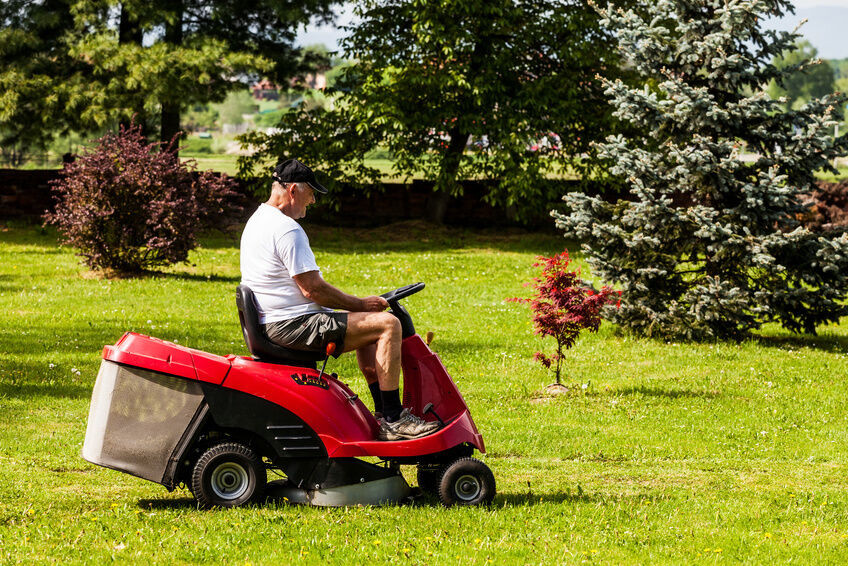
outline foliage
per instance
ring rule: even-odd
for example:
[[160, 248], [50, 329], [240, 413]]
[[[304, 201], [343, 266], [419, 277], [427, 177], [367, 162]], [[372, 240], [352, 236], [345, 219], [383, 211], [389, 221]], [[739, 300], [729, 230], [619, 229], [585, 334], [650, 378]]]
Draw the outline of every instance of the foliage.
[[178, 2], [128, 0], [117, 5], [109, 0], [48, 0], [44, 2], [15, 1], [0, 3], [0, 103], [0, 131], [6, 138], [34, 144], [71, 129], [86, 133], [129, 121], [134, 114], [148, 132], [160, 130], [160, 140], [168, 142], [180, 128], [180, 114], [191, 105], [222, 101], [228, 91], [244, 87], [245, 81], [264, 75], [279, 84], [308, 69], [314, 58], [303, 57], [293, 43], [299, 25], [330, 20], [332, 0], [309, 0], [293, 3], [280, 0], [182, 0]]
[[[584, 3], [573, 0], [514, 2], [510, 0], [427, 0], [418, 2], [366, 0], [355, 5], [358, 21], [342, 45], [355, 62], [342, 69], [331, 90], [337, 96], [333, 108], [311, 111], [307, 107], [283, 117], [276, 135], [248, 135], [243, 143], [260, 149], [259, 155], [242, 160], [244, 174], [267, 173], [267, 165], [283, 156], [298, 156], [318, 169], [338, 171], [340, 181], [358, 186], [376, 180], [357, 164], [367, 152], [380, 144], [394, 154], [394, 176], [413, 177], [434, 180], [438, 198], [433, 200], [431, 219], [441, 220], [448, 196], [462, 193], [461, 179], [480, 178], [496, 181], [485, 198], [490, 204], [513, 207], [518, 213], [545, 205], [555, 197], [545, 179], [551, 173], [572, 165], [584, 171], [593, 164], [591, 142], [611, 130], [611, 118], [594, 75], [600, 70], [614, 74], [616, 61], [608, 32], [598, 25], [598, 15]], [[547, 137], [557, 148], [547, 153], [529, 151], [529, 147]], [[304, 139], [343, 139], [337, 143], [304, 143]]]
[[257, 109], [257, 104], [249, 92], [245, 90], [229, 92], [226, 98], [218, 107], [222, 123], [236, 125], [244, 122], [243, 114], [254, 114]]
[[254, 124], [258, 127], [274, 127], [281, 120], [282, 116], [288, 112], [288, 109], [278, 109], [259, 113], [254, 118]]
[[550, 358], [540, 351], [533, 357], [549, 370], [554, 363], [554, 371], [557, 385], [561, 383], [560, 377], [564, 350], [571, 349], [583, 329], [596, 333], [601, 324], [601, 311], [604, 306], [613, 303], [620, 306], [616, 293], [610, 287], [604, 286], [599, 293], [584, 285], [577, 272], [568, 269], [570, 262], [568, 251], [564, 249], [562, 253], [549, 257], [539, 256], [533, 266], [542, 268], [541, 277], [535, 277], [529, 285], [534, 288], [534, 297], [530, 299], [514, 298], [507, 300], [529, 304], [532, 310], [535, 333], [543, 337], [552, 337], [557, 341], [556, 353]]
[[798, 109], [812, 99], [819, 98], [833, 93], [835, 89], [835, 83], [834, 70], [827, 60], [818, 59], [818, 52], [807, 40], [796, 42], [793, 48], [784, 53], [773, 58], [772, 64], [786, 73], [772, 80], [768, 89], [769, 96], [776, 100], [782, 97], [786, 97], [785, 108], [790, 109]]
[[86, 88], [86, 76], [91, 74], [91, 65], [85, 61], [74, 57], [68, 52], [65, 31], [74, 26], [70, 0], [48, 0], [44, 2], [34, 2], [23, 0], [0, 1], [0, 154], [13, 162], [22, 159], [26, 150], [42, 150], [51, 140], [54, 134], [65, 135], [71, 130], [83, 128], [85, 120], [81, 115], [87, 101], [79, 93]]
[[[827, 95], [796, 110], [784, 110], [762, 90], [770, 80], [783, 78], [792, 71], [775, 67], [769, 61], [791, 47], [797, 35], [760, 30], [764, 16], [777, 16], [792, 8], [785, 0], [727, 3], [722, 0], [666, 0], [644, 7], [645, 12], [604, 10], [605, 24], [618, 30], [619, 46], [644, 84], [632, 88], [617, 80], [603, 82], [619, 116], [643, 134], [628, 139], [612, 135], [599, 149], [610, 162], [612, 173], [627, 182], [630, 199], [612, 203], [584, 194], [567, 194], [568, 213], [556, 215], [558, 227], [581, 239], [594, 274], [623, 288], [623, 306], [612, 319], [642, 335], [681, 336], [691, 339], [740, 338], [767, 321], [776, 321], [792, 331], [814, 332], [819, 324], [838, 321], [848, 311], [844, 303], [848, 286], [848, 237], [813, 233], [800, 226], [797, 216], [804, 211], [798, 196], [811, 191], [817, 169], [830, 170], [834, 156], [846, 154], [848, 138], [832, 139], [834, 109], [845, 103], [845, 95]], [[739, 159], [742, 146], [758, 155], [753, 163]]]
[[819, 181], [812, 192], [802, 197], [802, 203], [809, 208], [802, 216], [802, 220], [805, 226], [812, 231], [848, 232], [848, 180], [843, 180], [839, 182], [832, 182]]
[[220, 116], [219, 111], [210, 104], [195, 104], [188, 109], [188, 111], [183, 114], [181, 123], [184, 129], [189, 132], [210, 130], [215, 128]]
[[[612, 325], [603, 324], [597, 334], [584, 334], [569, 360], [566, 384], [592, 382], [591, 389], [528, 402], [527, 395], [552, 381], [550, 374], [527, 357], [533, 325], [523, 305], [501, 302], [534, 275], [533, 257], [562, 251], [561, 236], [508, 231], [475, 232], [406, 223], [370, 231], [307, 226], [310, 242], [329, 281], [347, 292], [366, 294], [382, 292], [418, 279], [428, 288], [406, 300], [419, 332], [435, 331], [432, 347], [454, 377], [487, 446], [486, 462], [495, 473], [499, 494], [491, 509], [441, 509], [433, 499], [421, 498], [411, 505], [318, 509], [275, 501], [225, 512], [198, 512], [190, 494], [89, 464], [79, 456], [103, 344], [114, 344], [127, 329], [218, 354], [246, 355], [232, 294], [239, 279], [239, 243], [230, 236], [210, 233], [189, 256], [190, 261], [141, 280], [85, 279], [73, 251], [57, 245], [53, 230], [7, 223], [0, 239], [0, 443], [4, 462], [0, 478], [0, 563], [145, 564], [373, 564], [531, 564], [539, 566], [585, 563], [634, 565], [745, 562], [755, 564], [835, 564], [848, 562], [846, 539], [848, 428], [843, 424], [848, 320], [816, 337], [794, 337], [771, 324], [760, 339], [740, 343], [670, 343], [616, 334]], [[327, 365], [365, 402], [371, 397], [352, 352]], [[404, 477], [415, 486], [415, 468], [402, 466]], [[572, 253], [573, 264], [583, 265], [580, 254]]]
[[233, 196], [231, 179], [211, 172], [195, 173], [192, 168], [180, 163], [172, 149], [146, 143], [140, 127], [133, 125], [99, 139], [97, 147], [80, 157], [76, 162], [66, 165], [59, 180], [54, 182], [53, 191], [56, 202], [55, 210], [46, 214], [46, 221], [57, 226], [64, 237], [65, 242], [76, 248], [86, 264], [93, 269], [108, 269], [120, 272], [135, 273], [153, 267], [186, 261], [189, 251], [197, 245], [196, 234], [203, 226], [211, 226], [224, 215], [228, 197]]
[[181, 152], [184, 155], [189, 154], [210, 154], [213, 152], [212, 145], [213, 140], [210, 138], [189, 137], [182, 141]]

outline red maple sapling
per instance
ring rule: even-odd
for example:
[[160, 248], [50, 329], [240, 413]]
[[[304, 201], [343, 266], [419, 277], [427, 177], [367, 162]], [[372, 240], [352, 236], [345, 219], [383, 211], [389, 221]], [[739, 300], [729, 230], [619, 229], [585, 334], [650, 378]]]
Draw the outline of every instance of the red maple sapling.
[[542, 267], [541, 276], [524, 285], [534, 288], [534, 296], [528, 299], [522, 298], [512, 298], [507, 301], [529, 303], [533, 314], [534, 329], [537, 335], [554, 337], [557, 342], [556, 353], [550, 357], [539, 351], [533, 357], [549, 370], [555, 363], [554, 369], [557, 385], [560, 381], [563, 352], [573, 346], [581, 331], [585, 329], [591, 332], [597, 332], [601, 322], [601, 310], [606, 305], [620, 305], [619, 293], [606, 285], [598, 292], [584, 285], [577, 271], [568, 270], [570, 259], [566, 249], [560, 254], [550, 257], [538, 256], [534, 267]]

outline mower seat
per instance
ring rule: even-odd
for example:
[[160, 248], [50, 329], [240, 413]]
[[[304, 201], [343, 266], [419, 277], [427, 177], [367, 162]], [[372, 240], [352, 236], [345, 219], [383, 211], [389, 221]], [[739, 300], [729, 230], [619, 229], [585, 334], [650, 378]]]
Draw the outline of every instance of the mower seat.
[[260, 324], [253, 291], [245, 285], [238, 285], [236, 292], [236, 300], [240, 322], [246, 344], [254, 359], [258, 361], [315, 368], [315, 362], [322, 360], [326, 357], [325, 353], [292, 349], [281, 346], [271, 341]]

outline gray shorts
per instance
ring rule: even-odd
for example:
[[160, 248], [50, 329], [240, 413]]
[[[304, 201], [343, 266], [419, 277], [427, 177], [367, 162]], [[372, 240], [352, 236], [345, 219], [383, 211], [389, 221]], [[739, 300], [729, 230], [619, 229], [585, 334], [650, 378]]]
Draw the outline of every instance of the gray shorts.
[[303, 315], [292, 319], [264, 324], [266, 334], [271, 341], [285, 347], [298, 350], [325, 352], [328, 343], [333, 342], [337, 345], [333, 356], [338, 358], [344, 350], [344, 341], [346, 333], [348, 317], [348, 312], [320, 312]]

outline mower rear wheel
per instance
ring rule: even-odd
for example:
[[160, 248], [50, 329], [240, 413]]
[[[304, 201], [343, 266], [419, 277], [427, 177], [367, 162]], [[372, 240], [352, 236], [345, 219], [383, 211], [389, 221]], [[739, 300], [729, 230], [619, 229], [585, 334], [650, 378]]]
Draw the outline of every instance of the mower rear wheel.
[[262, 461], [253, 450], [242, 444], [233, 442], [228, 442], [215, 445], [206, 450], [197, 461], [193, 469], [191, 490], [202, 508], [221, 507], [236, 507], [257, 499], [263, 494], [267, 478], [266, 470]]
[[441, 503], [446, 507], [457, 505], [470, 506], [491, 504], [496, 492], [496, 485], [494, 475], [486, 464], [474, 458], [460, 458], [445, 468], [440, 478], [438, 492]]

